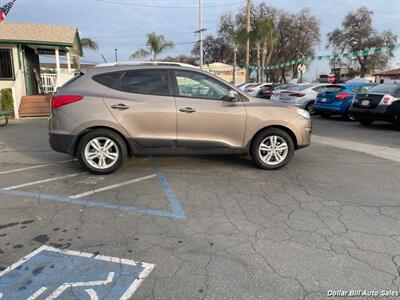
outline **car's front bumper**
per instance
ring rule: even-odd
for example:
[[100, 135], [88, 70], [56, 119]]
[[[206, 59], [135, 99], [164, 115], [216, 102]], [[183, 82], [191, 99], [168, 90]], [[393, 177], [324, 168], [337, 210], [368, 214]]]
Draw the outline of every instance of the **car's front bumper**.
[[300, 116], [290, 122], [291, 124], [293, 129], [292, 129], [296, 137], [297, 142], [297, 146], [296, 149], [299, 149], [304, 148], [310, 145], [311, 144], [312, 124], [311, 119], [307, 119], [301, 116]]

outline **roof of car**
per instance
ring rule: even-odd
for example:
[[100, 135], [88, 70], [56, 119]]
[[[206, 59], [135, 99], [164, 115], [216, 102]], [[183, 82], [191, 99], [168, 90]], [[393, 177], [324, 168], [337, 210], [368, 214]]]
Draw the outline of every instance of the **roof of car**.
[[195, 66], [187, 64], [170, 62], [120, 62], [118, 63], [109, 63], [96, 65], [95, 67], [88, 70], [87, 74], [95, 75], [98, 74], [108, 73], [120, 71], [124, 71], [140, 69], [169, 69], [174, 68], [172, 69], [193, 70], [197, 70], [195, 71], [209, 74], [209, 73]]
[[132, 66], [151, 65], [158, 66], [162, 65], [163, 66], [179, 66], [184, 67], [199, 68], [199, 67], [189, 64], [177, 62], [167, 62], [139, 61], [128, 61], [126, 62], [121, 62], [105, 63], [96, 65], [95, 68], [110, 67]]

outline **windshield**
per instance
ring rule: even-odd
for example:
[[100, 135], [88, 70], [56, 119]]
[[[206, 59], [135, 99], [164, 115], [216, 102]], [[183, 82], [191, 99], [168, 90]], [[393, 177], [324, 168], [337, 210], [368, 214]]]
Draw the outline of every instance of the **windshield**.
[[382, 84], [372, 88], [367, 92], [374, 93], [389, 93], [389, 94], [398, 92], [400, 89], [400, 85], [398, 84]]

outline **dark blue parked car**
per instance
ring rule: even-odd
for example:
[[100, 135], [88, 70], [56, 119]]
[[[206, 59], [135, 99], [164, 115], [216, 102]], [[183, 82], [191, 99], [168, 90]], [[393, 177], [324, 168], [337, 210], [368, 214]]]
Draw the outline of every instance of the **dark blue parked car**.
[[358, 93], [362, 93], [367, 91], [376, 85], [372, 83], [363, 83], [334, 84], [333, 84], [326, 87], [326, 88], [323, 92], [318, 94], [315, 102], [314, 107], [315, 111], [323, 117], [326, 118], [332, 115], [339, 115], [343, 116], [347, 120], [352, 120], [354, 119], [349, 111], [354, 95]]

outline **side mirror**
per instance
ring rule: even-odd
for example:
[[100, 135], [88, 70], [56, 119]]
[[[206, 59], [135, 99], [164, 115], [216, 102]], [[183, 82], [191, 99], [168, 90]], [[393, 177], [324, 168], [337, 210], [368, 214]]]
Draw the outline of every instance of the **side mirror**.
[[239, 101], [239, 96], [238, 92], [232, 89], [229, 92], [229, 101], [235, 102]]

